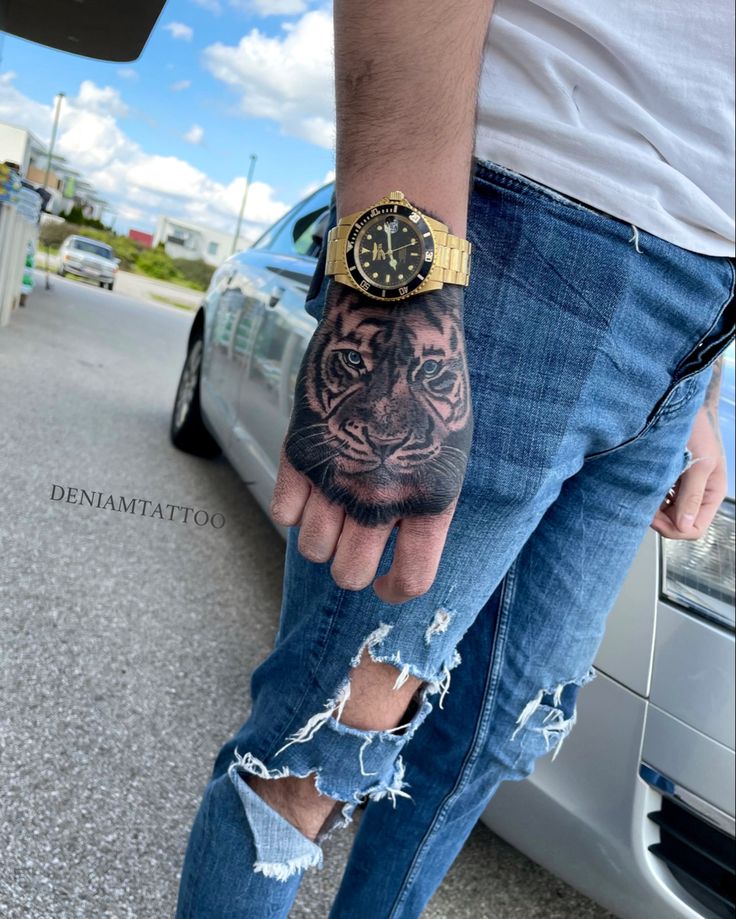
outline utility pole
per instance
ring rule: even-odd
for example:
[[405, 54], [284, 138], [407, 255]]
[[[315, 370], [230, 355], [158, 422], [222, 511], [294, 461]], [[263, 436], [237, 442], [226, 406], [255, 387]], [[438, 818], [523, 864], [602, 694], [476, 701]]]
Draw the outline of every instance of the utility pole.
[[44, 178], [44, 189], [48, 184], [53, 152], [55, 144], [62, 100], [65, 95], [62, 91], [56, 98], [56, 104], [53, 124], [51, 138], [49, 147], [47, 165]]
[[238, 242], [244, 213], [249, 190], [252, 182], [257, 156], [251, 153], [248, 174], [242, 200], [237, 223], [231, 250], [231, 255], [235, 252], [238, 246]]

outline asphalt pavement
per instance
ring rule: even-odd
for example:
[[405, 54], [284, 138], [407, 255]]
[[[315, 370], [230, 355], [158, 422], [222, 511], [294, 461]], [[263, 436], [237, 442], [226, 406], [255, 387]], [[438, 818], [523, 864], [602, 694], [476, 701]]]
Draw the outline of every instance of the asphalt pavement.
[[[0, 851], [0, 915], [5, 919], [159, 919], [172, 915], [188, 831], [216, 751], [247, 714], [249, 674], [268, 651], [276, 632], [284, 544], [225, 460], [205, 461], [178, 453], [168, 442], [168, 421], [192, 315], [53, 276], [50, 292], [39, 285], [0, 333]], [[479, 825], [424, 916], [430, 919], [605, 919], [607, 913], [537, 866]], [[349, 830], [329, 841], [325, 869], [307, 875], [292, 917], [326, 919], [352, 836]], [[219, 529], [171, 519], [116, 512], [104, 507], [107, 494], [223, 514], [227, 523]], [[104, 495], [91, 506], [67, 501], [70, 487]]]

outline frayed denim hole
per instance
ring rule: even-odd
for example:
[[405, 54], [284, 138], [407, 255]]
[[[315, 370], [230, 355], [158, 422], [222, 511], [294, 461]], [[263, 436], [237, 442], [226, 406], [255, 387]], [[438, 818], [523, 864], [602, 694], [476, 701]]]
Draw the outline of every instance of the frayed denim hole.
[[242, 757], [235, 751], [236, 760], [228, 768], [228, 776], [243, 806], [253, 838], [257, 858], [253, 865], [253, 870], [277, 881], [285, 882], [294, 875], [300, 873], [310, 867], [321, 867], [323, 856], [320, 846], [305, 836], [267, 803], [246, 781], [246, 775], [257, 775], [262, 778], [280, 779], [289, 773], [287, 769], [269, 774], [264, 764], [247, 754]]
[[577, 699], [580, 689], [595, 678], [595, 672], [592, 667], [584, 676], [575, 680], [563, 681], [553, 689], [541, 689], [526, 705], [518, 716], [515, 728], [511, 736], [512, 743], [520, 735], [519, 753], [514, 764], [515, 768], [522, 766], [522, 761], [531, 757], [531, 761], [522, 768], [528, 774], [537, 758], [551, 752], [553, 760], [557, 757], [564, 741], [576, 723], [577, 715]]

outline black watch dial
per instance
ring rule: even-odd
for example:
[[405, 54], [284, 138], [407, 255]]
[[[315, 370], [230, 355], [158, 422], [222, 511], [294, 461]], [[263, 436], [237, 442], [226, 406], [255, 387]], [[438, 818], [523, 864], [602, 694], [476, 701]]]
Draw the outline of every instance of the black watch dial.
[[423, 283], [429, 273], [434, 257], [434, 246], [431, 231], [421, 214], [404, 205], [386, 204], [372, 209], [361, 216], [354, 225], [348, 238], [346, 252], [348, 268], [353, 279], [367, 294], [382, 299], [397, 299], [408, 295]]

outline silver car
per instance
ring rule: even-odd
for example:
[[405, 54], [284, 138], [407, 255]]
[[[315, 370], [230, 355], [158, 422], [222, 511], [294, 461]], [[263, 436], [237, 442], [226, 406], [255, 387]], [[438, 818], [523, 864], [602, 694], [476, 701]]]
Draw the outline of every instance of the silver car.
[[[734, 345], [725, 355], [721, 418], [729, 465], [729, 495], [707, 535], [697, 542], [670, 542], [649, 531], [612, 613], [596, 665], [598, 678], [581, 692], [577, 726], [555, 761], [543, 760], [526, 782], [504, 784], [482, 818], [496, 832], [539, 863], [624, 919], [661, 919], [734, 916]], [[269, 504], [301, 359], [316, 322], [304, 312], [304, 302], [316, 264], [332, 190], [327, 185], [296, 206], [249, 250], [230, 257], [217, 271], [193, 324], [172, 418], [171, 435], [176, 446], [209, 457], [222, 449], [264, 508]]]
[[66, 238], [60, 248], [57, 272], [62, 277], [69, 274], [85, 278], [97, 282], [100, 287], [112, 290], [119, 261], [115, 256], [111, 247], [104, 242], [78, 235], [73, 235]]

